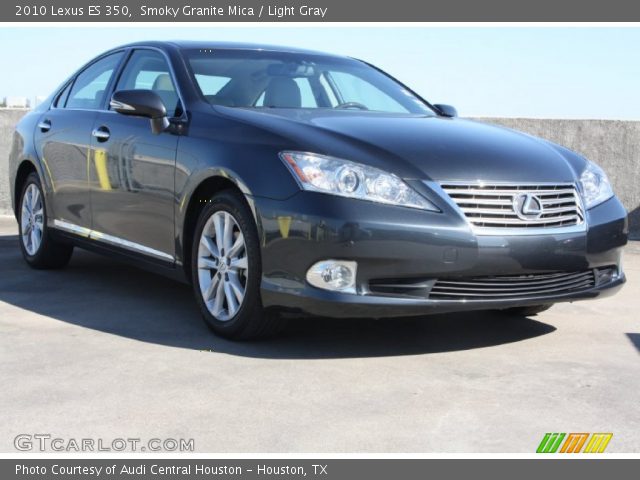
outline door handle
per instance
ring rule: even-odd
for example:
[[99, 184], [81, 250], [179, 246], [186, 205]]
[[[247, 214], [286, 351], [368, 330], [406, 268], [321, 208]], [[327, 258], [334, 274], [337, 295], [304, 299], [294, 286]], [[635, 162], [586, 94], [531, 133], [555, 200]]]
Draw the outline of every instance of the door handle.
[[51, 121], [48, 119], [44, 119], [46, 120], [43, 120], [38, 123], [38, 127], [43, 133], [48, 132], [51, 128]]
[[92, 135], [96, 138], [98, 142], [106, 142], [110, 137], [110, 133], [108, 128], [104, 126], [100, 126], [102, 127], [97, 128], [92, 131]]

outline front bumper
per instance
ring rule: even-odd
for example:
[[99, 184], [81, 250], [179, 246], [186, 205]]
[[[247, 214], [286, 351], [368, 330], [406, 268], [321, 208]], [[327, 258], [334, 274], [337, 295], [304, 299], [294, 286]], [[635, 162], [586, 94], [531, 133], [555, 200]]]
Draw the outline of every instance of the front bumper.
[[[487, 236], [474, 234], [466, 220], [454, 210], [436, 213], [342, 198], [311, 192], [301, 192], [284, 201], [259, 198], [252, 199], [261, 238], [263, 274], [261, 289], [264, 308], [281, 308], [314, 315], [336, 317], [393, 317], [457, 311], [495, 309], [589, 299], [614, 294], [626, 280], [620, 266], [621, 251], [627, 240], [627, 215], [620, 202], [615, 197], [588, 211], [586, 231], [560, 234]], [[429, 299], [429, 293], [419, 296], [380, 294], [371, 292], [371, 285], [380, 279], [449, 279], [504, 275], [542, 274], [548, 272], [581, 272], [600, 267], [617, 267], [619, 274], [609, 281], [569, 292], [549, 292], [538, 295], [453, 300]], [[306, 272], [314, 263], [328, 259], [354, 260], [358, 263], [357, 294], [338, 293], [312, 287], [305, 280]]]

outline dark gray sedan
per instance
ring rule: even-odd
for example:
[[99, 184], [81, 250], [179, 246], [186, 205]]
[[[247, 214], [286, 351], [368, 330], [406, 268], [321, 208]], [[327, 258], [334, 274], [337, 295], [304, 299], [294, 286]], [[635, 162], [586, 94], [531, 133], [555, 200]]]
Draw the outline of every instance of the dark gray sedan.
[[296, 49], [220, 43], [150, 42], [118, 47], [96, 58], [65, 81], [43, 104], [23, 118], [16, 129], [10, 161], [10, 179], [24, 258], [33, 268], [57, 268], [66, 265], [75, 246], [92, 249], [191, 283], [206, 323], [218, 334], [232, 338], [252, 338], [275, 331], [285, 316], [385, 317], [486, 309], [516, 309], [523, 314], [536, 314], [556, 302], [590, 299], [614, 293], [625, 281], [619, 258], [627, 239], [627, 216], [600, 167], [570, 150], [522, 133], [457, 118], [454, 107], [429, 103], [397, 80], [363, 61]]

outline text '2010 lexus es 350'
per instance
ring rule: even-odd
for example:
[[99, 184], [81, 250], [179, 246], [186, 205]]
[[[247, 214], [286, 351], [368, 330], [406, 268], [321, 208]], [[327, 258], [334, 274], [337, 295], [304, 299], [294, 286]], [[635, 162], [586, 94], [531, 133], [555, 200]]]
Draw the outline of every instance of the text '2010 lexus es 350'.
[[240, 44], [173, 42], [151, 42], [122, 46], [97, 57], [69, 78], [46, 101], [20, 121], [14, 136], [10, 161], [12, 194], [24, 259], [34, 268], [58, 268], [68, 263], [74, 246], [97, 250], [192, 283], [204, 320], [218, 334], [232, 338], [252, 338], [275, 331], [285, 313], [336, 317], [392, 317], [467, 310], [516, 309], [522, 314], [534, 314], [557, 302], [589, 299], [614, 293], [626, 281], [620, 264], [621, 250], [627, 240], [627, 215], [601, 168], [568, 149], [522, 133], [457, 118], [454, 107], [431, 104], [379, 69], [356, 59], [294, 49]]

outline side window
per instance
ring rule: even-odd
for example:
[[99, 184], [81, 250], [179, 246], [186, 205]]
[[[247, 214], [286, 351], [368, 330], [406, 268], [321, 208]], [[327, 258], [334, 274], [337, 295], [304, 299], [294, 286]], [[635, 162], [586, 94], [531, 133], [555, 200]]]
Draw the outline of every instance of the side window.
[[301, 96], [301, 108], [315, 108], [318, 106], [316, 100], [314, 96], [313, 91], [308, 78], [296, 78], [295, 80], [300, 90]]
[[368, 82], [354, 75], [344, 72], [332, 71], [330, 76], [343, 99], [343, 103], [352, 102], [357, 102], [367, 105], [369, 109], [390, 112], [406, 112], [407, 110], [395, 100]]
[[181, 112], [178, 95], [170, 73], [169, 66], [165, 58], [161, 53], [151, 50], [136, 50], [132, 54], [117, 83], [116, 90], [130, 90], [135, 89], [152, 90], [161, 97], [165, 106], [169, 116], [179, 116]]
[[71, 90], [64, 108], [91, 109], [98, 109], [102, 106], [105, 94], [110, 80], [122, 57], [123, 53], [119, 52], [105, 57], [91, 65], [78, 75]]
[[333, 90], [330, 85], [327, 79], [326, 73], [323, 73], [319, 78], [320, 85], [326, 94], [331, 106], [336, 106], [338, 103], [338, 101]]
[[201, 91], [204, 96], [214, 96], [230, 81], [230, 77], [216, 76], [210, 75], [196, 74], [195, 77], [199, 87]]
[[58, 95], [53, 105], [57, 108], [64, 108], [66, 102], [70, 92], [73, 83], [69, 83]]

